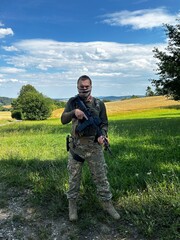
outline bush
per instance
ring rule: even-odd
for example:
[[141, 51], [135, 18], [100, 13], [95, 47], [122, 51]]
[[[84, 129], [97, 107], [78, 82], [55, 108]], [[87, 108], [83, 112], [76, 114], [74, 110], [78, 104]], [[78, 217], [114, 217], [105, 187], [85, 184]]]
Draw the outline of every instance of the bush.
[[22, 111], [20, 110], [13, 110], [11, 113], [11, 117], [17, 119], [18, 120], [22, 120]]
[[26, 120], [43, 120], [48, 118], [51, 114], [51, 106], [46, 98], [41, 94], [40, 93], [28, 92], [24, 97], [21, 102], [22, 108], [23, 118]]
[[17, 99], [13, 101], [12, 105], [13, 109], [12, 111], [14, 118], [19, 119], [21, 116], [21, 119], [28, 120], [44, 120], [51, 116], [52, 110], [53, 101], [49, 98], [45, 97], [40, 93], [32, 86], [30, 85], [25, 85], [27, 86], [23, 86]]

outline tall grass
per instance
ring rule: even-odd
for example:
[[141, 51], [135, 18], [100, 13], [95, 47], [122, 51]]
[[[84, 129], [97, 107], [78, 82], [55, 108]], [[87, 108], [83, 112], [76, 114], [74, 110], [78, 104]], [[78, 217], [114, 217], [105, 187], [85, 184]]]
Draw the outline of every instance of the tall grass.
[[[138, 231], [147, 239], [179, 239], [180, 193], [179, 183], [180, 167], [179, 163], [180, 151], [180, 120], [179, 112], [174, 109], [158, 109], [151, 111], [132, 113], [125, 116], [112, 116], [109, 120], [109, 137], [113, 154], [112, 156], [105, 152], [108, 168], [108, 176], [113, 195], [113, 199], [122, 217], [121, 218], [137, 227]], [[1, 147], [0, 156], [0, 182], [4, 184], [5, 189], [13, 187], [17, 189], [29, 189], [32, 193], [32, 200], [34, 204], [39, 204], [43, 207], [46, 206], [46, 210], [54, 217], [58, 216], [67, 212], [67, 202], [65, 194], [68, 186], [68, 178], [66, 169], [67, 159], [67, 155], [65, 143], [65, 138], [70, 130], [70, 125], [62, 126], [59, 119], [50, 119], [46, 121], [32, 122], [27, 121], [0, 127], [0, 143]], [[104, 222], [103, 213], [99, 210], [100, 206], [96, 197], [96, 190], [91, 178], [89, 171], [85, 162], [83, 174], [81, 190], [81, 210], [80, 215], [83, 219], [79, 224], [83, 225], [86, 218], [89, 219], [90, 212], [92, 217]]]
[[129, 120], [115, 120], [111, 122], [111, 127], [112, 149], [116, 156], [116, 159], [108, 159], [109, 171], [111, 175], [114, 171], [115, 176], [111, 176], [111, 184], [113, 187], [114, 196], [117, 200], [128, 216], [138, 228], [142, 231], [145, 236], [160, 239], [178, 239], [179, 235], [180, 199], [180, 189], [179, 185], [180, 167], [179, 163], [180, 157], [180, 118], [164, 118], [151, 118], [143, 119], [137, 118]]

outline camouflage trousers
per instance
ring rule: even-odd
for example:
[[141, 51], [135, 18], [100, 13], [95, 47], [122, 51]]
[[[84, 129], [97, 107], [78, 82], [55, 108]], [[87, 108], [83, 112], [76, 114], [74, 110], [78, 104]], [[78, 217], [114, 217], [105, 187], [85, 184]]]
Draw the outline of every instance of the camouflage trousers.
[[[92, 178], [96, 186], [97, 192], [98, 197], [103, 201], [107, 201], [111, 199], [112, 197], [109, 184], [107, 177], [107, 166], [105, 162], [102, 146], [101, 146], [96, 142], [94, 142], [94, 137], [82, 137], [82, 138], [76, 140], [76, 141], [72, 140], [70, 143], [70, 149], [76, 154], [81, 157], [85, 159], [91, 172]], [[76, 160], [74, 159], [72, 154], [69, 151], [68, 165], [67, 167], [69, 175], [69, 189], [67, 192], [67, 198], [70, 199], [75, 199], [78, 197], [80, 188], [81, 181], [82, 169], [84, 163]]]

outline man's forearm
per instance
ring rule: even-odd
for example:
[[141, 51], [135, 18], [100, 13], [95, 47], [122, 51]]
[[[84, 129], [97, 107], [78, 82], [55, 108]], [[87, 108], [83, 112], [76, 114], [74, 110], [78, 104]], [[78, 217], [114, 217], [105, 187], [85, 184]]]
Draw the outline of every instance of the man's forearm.
[[74, 116], [74, 110], [73, 110], [69, 112], [64, 112], [61, 116], [61, 120], [62, 124], [66, 124], [70, 122], [71, 122], [71, 121]]

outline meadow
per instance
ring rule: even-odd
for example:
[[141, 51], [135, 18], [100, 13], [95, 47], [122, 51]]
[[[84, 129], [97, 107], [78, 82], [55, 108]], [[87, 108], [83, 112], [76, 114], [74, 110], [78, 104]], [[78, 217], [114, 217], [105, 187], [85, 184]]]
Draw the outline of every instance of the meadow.
[[[118, 108], [116, 103], [107, 103], [107, 107], [109, 119], [109, 134], [110, 144], [113, 156], [105, 152], [106, 161], [108, 166], [108, 176], [113, 195], [113, 201], [121, 216], [121, 220], [115, 223], [107, 214], [102, 211], [100, 204], [96, 196], [96, 190], [85, 162], [80, 195], [79, 210], [79, 221], [76, 226], [80, 232], [72, 233], [69, 239], [78, 239], [78, 233], [82, 236], [82, 232], [86, 232], [90, 229], [98, 227], [99, 221], [103, 224], [113, 224], [116, 231], [122, 237], [118, 239], [161, 239], [174, 240], [180, 238], [180, 187], [179, 183], [180, 171], [180, 116], [179, 103], [175, 102], [166, 105], [148, 106], [146, 98], [146, 103], [141, 107], [137, 107], [137, 100], [135, 100], [135, 104], [128, 108], [125, 101], [123, 109]], [[67, 161], [67, 156], [65, 139], [70, 130], [70, 125], [61, 125], [59, 118], [55, 117], [44, 121], [38, 121], [8, 122], [8, 124], [0, 126], [0, 185], [2, 190], [0, 201], [0, 208], [3, 209], [7, 208], [8, 201], [23, 191], [30, 192], [28, 200], [33, 208], [38, 209], [47, 217], [54, 219], [58, 219], [62, 216], [68, 219], [68, 205], [65, 194], [68, 186], [68, 177], [66, 169]], [[52, 228], [47, 228], [44, 232], [38, 235], [40, 239], [52, 239], [47, 237]], [[27, 219], [21, 217], [16, 215], [15, 220], [27, 223]], [[101, 236], [101, 239], [110, 239]]]

